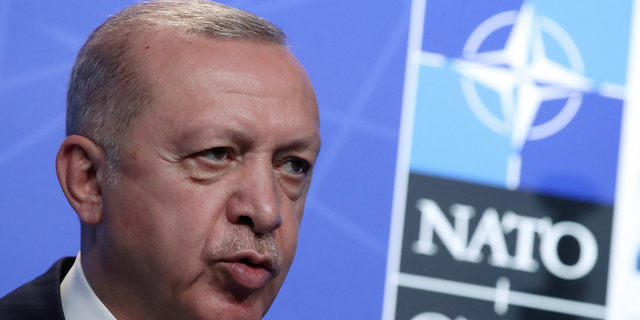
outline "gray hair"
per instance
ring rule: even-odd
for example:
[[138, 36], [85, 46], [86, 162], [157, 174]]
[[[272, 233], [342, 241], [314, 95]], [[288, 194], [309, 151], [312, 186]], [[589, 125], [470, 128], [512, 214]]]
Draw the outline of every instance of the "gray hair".
[[214, 39], [246, 40], [285, 46], [288, 38], [281, 30], [265, 19], [244, 11], [206, 0], [159, 0], [141, 2], [125, 9], [112, 16], [93, 32], [80, 50], [71, 75], [67, 96], [66, 136], [77, 134], [89, 138], [105, 150], [110, 168], [120, 160], [122, 145], [134, 119], [151, 100], [151, 89], [137, 68], [136, 58], [131, 43], [133, 37], [147, 30], [173, 30], [186, 35], [201, 35]]

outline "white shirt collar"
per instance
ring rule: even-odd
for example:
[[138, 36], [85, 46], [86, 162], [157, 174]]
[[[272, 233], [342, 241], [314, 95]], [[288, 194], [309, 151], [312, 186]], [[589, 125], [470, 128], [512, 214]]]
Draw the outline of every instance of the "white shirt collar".
[[88, 283], [84, 275], [81, 264], [81, 256], [79, 252], [73, 265], [62, 281], [60, 287], [61, 299], [63, 312], [66, 320], [117, 320], [96, 295]]

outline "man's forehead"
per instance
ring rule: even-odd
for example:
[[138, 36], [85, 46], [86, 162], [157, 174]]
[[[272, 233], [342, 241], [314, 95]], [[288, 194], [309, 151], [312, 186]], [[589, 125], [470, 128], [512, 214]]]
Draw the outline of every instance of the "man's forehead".
[[193, 87], [201, 86], [203, 82], [213, 90], [229, 92], [238, 91], [245, 93], [250, 91], [257, 96], [272, 92], [300, 91], [312, 99], [317, 113], [317, 105], [315, 105], [315, 94], [310, 81], [303, 67], [287, 47], [277, 44], [244, 40], [213, 39], [203, 35], [183, 33], [171, 30], [146, 31], [139, 36], [134, 49], [139, 60], [143, 77], [147, 78], [152, 89], [158, 89], [167, 83], [200, 81], [202, 83], [191, 83]]
[[[267, 62], [267, 57], [273, 58], [277, 57], [282, 66], [292, 73], [306, 78], [306, 73], [297, 60], [285, 46], [273, 43], [259, 42], [248, 39], [218, 39], [199, 34], [190, 34], [169, 29], [142, 31], [133, 42], [133, 50], [147, 73], [156, 73], [166, 71], [172, 66], [177, 65], [184, 69], [197, 69], [206, 64], [215, 64], [216, 70], [206, 70], [220, 79], [238, 82], [237, 73], [242, 72], [249, 74], [259, 71], [254, 65]], [[242, 64], [244, 59], [249, 59], [253, 64]], [[260, 83], [254, 79], [256, 85]]]
[[[151, 102], [146, 111], [161, 117], [173, 118], [171, 123], [178, 128], [186, 129], [183, 122], [190, 121], [189, 127], [197, 132], [209, 131], [199, 129], [211, 124], [208, 119], [233, 112], [233, 119], [229, 118], [237, 127], [242, 127], [239, 122], [249, 114], [260, 115], [255, 119], [247, 118], [243, 121], [256, 121], [260, 122], [279, 121], [281, 125], [291, 122], [300, 122], [317, 133], [319, 124], [317, 104], [311, 84], [303, 68], [286, 47], [274, 44], [256, 43], [245, 40], [222, 40], [212, 39], [199, 35], [186, 35], [173, 31], [162, 31], [148, 32], [136, 42], [136, 49], [141, 62], [143, 76], [150, 81], [151, 91]], [[265, 100], [275, 99], [281, 102], [263, 110]], [[248, 113], [237, 113], [232, 109], [245, 109]], [[251, 99], [264, 102], [254, 104]]]

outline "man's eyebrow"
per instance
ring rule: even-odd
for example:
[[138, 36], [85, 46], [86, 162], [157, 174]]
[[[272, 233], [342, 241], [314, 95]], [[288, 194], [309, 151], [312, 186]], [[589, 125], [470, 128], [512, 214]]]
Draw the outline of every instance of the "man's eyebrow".
[[218, 128], [212, 131], [210, 125], [203, 125], [195, 127], [181, 135], [181, 139], [182, 138], [188, 139], [198, 137], [208, 137], [227, 138], [241, 145], [249, 145], [257, 141], [257, 137], [248, 133], [232, 128]]
[[249, 134], [245, 132], [229, 128], [223, 131], [223, 135], [227, 136], [228, 137], [236, 143], [242, 146], [247, 146], [251, 145], [255, 143], [257, 139], [258, 138], [253, 135]]
[[[310, 135], [306, 137], [293, 138], [277, 144], [276, 148], [279, 152], [288, 151], [299, 151], [312, 150], [316, 151], [316, 156], [319, 151], [321, 146], [321, 138], [317, 135]], [[217, 131], [214, 135], [220, 138], [225, 137], [242, 147], [248, 147], [256, 143], [258, 139], [255, 135], [239, 130], [232, 128], [224, 128]], [[180, 135], [180, 138], [188, 140], [201, 135], [203, 131], [201, 126]]]
[[298, 151], [313, 150], [316, 152], [316, 156], [319, 152], [321, 147], [321, 141], [319, 137], [311, 136], [307, 138], [300, 138], [292, 139], [283, 143], [277, 145], [277, 149], [281, 151]]

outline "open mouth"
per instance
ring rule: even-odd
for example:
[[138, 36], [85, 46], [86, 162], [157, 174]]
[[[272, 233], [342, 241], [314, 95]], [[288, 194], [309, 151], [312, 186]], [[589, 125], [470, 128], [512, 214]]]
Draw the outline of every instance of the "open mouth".
[[236, 262], [245, 264], [253, 268], [257, 268], [259, 267], [263, 268], [264, 267], [260, 264], [252, 263], [249, 259], [243, 258], [244, 259], [240, 259]]

